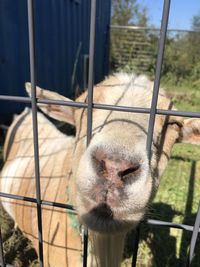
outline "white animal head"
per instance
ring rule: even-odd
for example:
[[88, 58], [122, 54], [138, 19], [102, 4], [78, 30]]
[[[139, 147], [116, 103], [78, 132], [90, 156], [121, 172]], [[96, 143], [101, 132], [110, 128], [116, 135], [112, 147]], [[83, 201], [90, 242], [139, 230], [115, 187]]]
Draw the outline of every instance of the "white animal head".
[[[159, 184], [158, 179], [163, 172], [169, 159], [171, 150], [174, 144], [179, 141], [200, 143], [200, 120], [196, 119], [184, 119], [180, 117], [157, 115], [155, 125], [152, 148], [152, 157], [150, 162], [147, 155], [146, 146], [149, 116], [148, 114], [144, 114], [96, 109], [94, 109], [93, 116], [93, 126], [92, 139], [88, 147], [86, 147], [87, 129], [87, 109], [63, 106], [47, 105], [41, 105], [41, 109], [49, 115], [55, 118], [75, 125], [76, 129], [76, 139], [74, 151], [73, 166], [73, 178], [75, 182], [73, 190], [73, 202], [77, 209], [81, 221], [93, 230], [102, 233], [110, 233], [127, 231], [130, 228], [136, 226], [143, 217]], [[144, 76], [137, 77], [132, 75], [118, 74], [105, 80], [94, 88], [94, 103], [109, 104], [120, 106], [124, 106], [149, 108], [151, 103], [153, 83]], [[70, 100], [55, 93], [37, 87], [37, 98]], [[170, 100], [163, 90], [159, 95], [158, 104], [158, 109], [174, 109], [173, 105]], [[85, 92], [75, 101], [87, 102], [87, 92]], [[26, 84], [27, 91], [30, 91], [30, 84]]]

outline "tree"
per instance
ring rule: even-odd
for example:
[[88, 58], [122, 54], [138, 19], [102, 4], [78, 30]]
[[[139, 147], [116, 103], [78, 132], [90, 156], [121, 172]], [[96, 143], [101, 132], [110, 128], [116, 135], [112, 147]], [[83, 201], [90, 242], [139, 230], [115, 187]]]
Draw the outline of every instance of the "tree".
[[148, 19], [147, 15], [147, 11], [145, 7], [141, 7], [137, 2], [137, 0], [112, 0], [112, 24], [115, 25], [124, 25], [122, 26], [129, 25], [133, 25], [146, 26], [147, 24]]
[[191, 31], [186, 32], [173, 37], [170, 41], [169, 37], [168, 37], [166, 45], [164, 62], [163, 71], [164, 76], [172, 83], [180, 84], [183, 83], [188, 83], [188, 82], [192, 85], [196, 86], [200, 86], [200, 52], [199, 48], [200, 40], [200, 11], [198, 15], [193, 16], [191, 26]]
[[[117, 68], [119, 70], [123, 69], [124, 66], [128, 67], [132, 71], [138, 71], [138, 66], [142, 66], [144, 62], [141, 62], [140, 53], [143, 48], [141, 44], [144, 44], [146, 40], [146, 32], [129, 29], [119, 29], [115, 28], [117, 29], [112, 29], [111, 42], [111, 51], [110, 55], [111, 67], [112, 70]], [[128, 26], [132, 25], [141, 26], [147, 26], [148, 19], [147, 12], [146, 8], [143, 7], [137, 3], [137, 0], [112, 0], [112, 25]]]
[[197, 15], [193, 16], [192, 21], [192, 30], [195, 31], [200, 32], [200, 11], [198, 15], [197, 13]]

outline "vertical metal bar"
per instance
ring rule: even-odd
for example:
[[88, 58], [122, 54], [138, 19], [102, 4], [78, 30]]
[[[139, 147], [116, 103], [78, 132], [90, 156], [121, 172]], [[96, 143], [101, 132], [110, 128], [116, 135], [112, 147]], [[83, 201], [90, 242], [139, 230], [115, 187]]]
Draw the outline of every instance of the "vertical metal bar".
[[88, 229], [84, 227], [84, 231], [83, 242], [84, 240], [83, 245], [83, 267], [87, 267], [87, 263], [88, 247]]
[[31, 97], [32, 113], [33, 133], [34, 149], [35, 171], [36, 188], [37, 210], [38, 233], [39, 245], [39, 251], [40, 267], [43, 267], [43, 250], [42, 229], [42, 219], [41, 200], [40, 179], [39, 155], [38, 134], [37, 113], [36, 89], [36, 83], [35, 50], [35, 42], [34, 13], [33, 0], [28, 0], [28, 20], [29, 42], [29, 48], [30, 64], [31, 86]]
[[0, 228], [0, 267], [5, 267], [5, 264], [3, 250], [3, 245], [1, 231], [1, 226]]
[[[88, 98], [87, 117], [87, 146], [89, 145], [92, 135], [92, 127], [93, 99], [93, 91], [94, 71], [94, 61], [95, 41], [96, 13], [96, 0], [91, 0], [91, 8], [90, 27], [90, 34], [89, 53], [89, 62], [88, 81]], [[84, 228], [84, 240], [83, 267], [87, 267], [87, 261], [88, 241], [88, 230]]]
[[147, 143], [147, 152], [150, 160], [151, 156], [151, 147], [153, 138], [153, 134], [155, 121], [156, 111], [158, 98], [160, 82], [162, 64], [163, 60], [164, 50], [165, 45], [166, 37], [168, 22], [170, 7], [170, 0], [165, 0], [164, 2], [162, 18], [160, 34], [158, 52], [157, 60], [156, 65], [156, 70], [155, 79], [152, 98], [150, 115], [149, 122], [148, 130]]
[[89, 55], [89, 62], [88, 81], [88, 99], [87, 118], [87, 145], [89, 145], [92, 135], [92, 123], [93, 103], [93, 90], [94, 70], [94, 58], [95, 40], [95, 36], [96, 16], [96, 0], [91, 0], [91, 9], [90, 28], [90, 36]]
[[135, 267], [136, 265], [137, 260], [137, 256], [139, 244], [140, 228], [141, 227], [139, 224], [135, 231], [135, 235], [134, 246], [133, 250], [132, 263], [131, 267]]
[[83, 60], [83, 86], [84, 90], [87, 88], [88, 84], [88, 62], [89, 56], [85, 54]]
[[199, 203], [198, 210], [195, 222], [193, 231], [191, 240], [190, 245], [190, 247], [187, 259], [186, 267], [189, 267], [191, 265], [193, 257], [196, 244], [199, 231], [200, 223], [200, 201]]
[[[158, 98], [160, 81], [161, 71], [163, 59], [164, 50], [166, 37], [168, 22], [170, 7], [170, 0], [165, 0], [164, 2], [161, 25], [159, 42], [158, 53], [156, 65], [156, 70], [154, 86], [150, 112], [149, 124], [148, 128], [147, 143], [146, 145], [149, 161], [151, 157], [151, 147], [153, 138], [153, 134], [155, 121], [156, 111]], [[140, 227], [139, 225], [136, 234], [134, 248], [132, 262], [132, 267], [136, 266], [138, 248], [139, 244], [139, 237]]]

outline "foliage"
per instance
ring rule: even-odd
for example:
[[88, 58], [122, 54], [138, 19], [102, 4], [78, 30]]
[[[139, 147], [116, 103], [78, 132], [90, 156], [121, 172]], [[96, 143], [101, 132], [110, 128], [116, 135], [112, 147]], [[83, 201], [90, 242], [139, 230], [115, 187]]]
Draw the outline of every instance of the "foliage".
[[200, 68], [199, 66], [200, 56], [199, 46], [200, 40], [199, 34], [196, 32], [188, 32], [178, 36], [168, 41], [166, 46], [164, 62], [163, 74], [166, 78], [172, 84], [180, 85], [185, 83], [189, 81], [192, 84], [197, 86], [198, 85], [197, 81], [199, 80], [199, 76], [198, 76]]
[[[191, 31], [186, 31], [168, 32], [165, 48], [164, 59], [162, 70], [162, 75], [164, 83], [177, 86], [190, 84], [195, 88], [200, 88], [200, 51], [199, 47], [200, 41], [200, 13], [193, 17], [191, 27]], [[114, 28], [111, 33], [111, 71], [122, 70], [131, 72], [142, 73], [146, 73], [153, 78], [155, 74], [155, 70], [158, 47], [159, 32], [152, 28], [152, 30], [142, 30], [118, 29]], [[140, 7], [136, 0], [120, 0], [122, 1], [113, 0], [112, 24], [125, 25], [133, 25], [149, 27], [147, 11], [144, 7]]]
[[[138, 68], [138, 65], [142, 65], [141, 58], [139, 56], [142, 49], [140, 45], [131, 41], [137, 38], [138, 33], [139, 32], [125, 29], [118, 30], [113, 29], [111, 36], [111, 51], [110, 55], [111, 69], [122, 68], [126, 71], [132, 71], [137, 72]], [[148, 22], [147, 9], [138, 4], [136, 0], [112, 0], [112, 25], [125, 26], [123, 25], [134, 26], [146, 26]], [[140, 42], [144, 41], [145, 34], [141, 32], [142, 36], [140, 34]], [[122, 50], [125, 53], [121, 53]], [[128, 60], [134, 58], [134, 60]]]
[[198, 14], [193, 17], [192, 22], [192, 27], [193, 31], [195, 31], [200, 32], [200, 11]]
[[147, 10], [137, 3], [137, 0], [112, 0], [112, 24], [115, 25], [136, 25], [145, 26], [147, 23], [147, 19], [148, 21], [146, 14]]

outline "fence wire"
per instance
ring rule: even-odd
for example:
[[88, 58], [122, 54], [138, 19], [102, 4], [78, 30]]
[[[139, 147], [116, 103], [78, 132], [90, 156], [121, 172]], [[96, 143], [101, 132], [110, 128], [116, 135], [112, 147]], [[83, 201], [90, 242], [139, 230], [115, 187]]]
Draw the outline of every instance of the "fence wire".
[[[110, 58], [110, 65], [112, 70], [118, 70], [133, 71], [141, 73], [145, 73], [149, 74], [153, 76], [155, 72], [155, 66], [157, 50], [160, 34], [160, 29], [158, 28], [135, 26], [131, 26], [111, 25], [111, 29]], [[186, 40], [190, 39], [194, 42], [198, 42], [199, 38], [199, 32], [193, 30], [167, 29], [166, 50], [170, 50], [166, 53], [164, 61], [164, 65], [168, 65], [172, 63], [167, 60], [177, 60], [177, 56], [180, 61], [181, 54], [185, 51], [185, 47], [184, 47]], [[182, 66], [179, 65], [175, 67], [177, 73], [178, 73], [178, 69]], [[197, 50], [196, 54], [199, 58], [199, 53]], [[186, 67], [181, 70], [186, 72]], [[189, 50], [187, 54], [190, 54]], [[168, 54], [170, 58], [168, 59]]]
[[[159, 38], [159, 43], [157, 57], [155, 80], [154, 84], [152, 101], [150, 109], [142, 108], [107, 105], [93, 103], [93, 87], [94, 65], [95, 37], [96, 4], [96, 0], [91, 0], [90, 40], [89, 63], [88, 86], [88, 99], [87, 103], [73, 102], [54, 100], [40, 100], [36, 98], [36, 70], [35, 63], [36, 57], [35, 53], [34, 22], [34, 9], [33, 0], [27, 0], [28, 8], [29, 41], [30, 65], [32, 96], [31, 97], [21, 97], [0, 95], [0, 100], [5, 101], [14, 101], [26, 103], [31, 103], [32, 107], [33, 126], [34, 146], [35, 169], [36, 189], [36, 198], [32, 198], [0, 192], [0, 197], [21, 200], [28, 202], [36, 203], [37, 207], [38, 226], [39, 246], [39, 255], [40, 267], [44, 267], [43, 256], [42, 223], [42, 206], [54, 206], [66, 209], [74, 210], [72, 206], [65, 204], [41, 200], [40, 187], [39, 158], [38, 147], [37, 113], [37, 103], [81, 107], [88, 109], [87, 138], [87, 144], [89, 144], [92, 134], [92, 117], [93, 109], [101, 109], [150, 114], [147, 142], [147, 149], [149, 157], [150, 157], [155, 118], [157, 114], [200, 118], [200, 113], [196, 112], [186, 112], [157, 109], [157, 101], [158, 97], [163, 57], [166, 38], [167, 28], [170, 6], [170, 0], [164, 0], [162, 20]], [[186, 264], [185, 266], [191, 266], [200, 225], [200, 204], [199, 207], [194, 226], [171, 223], [163, 221], [147, 219], [146, 223], [156, 226], [181, 229], [192, 232], [192, 236]], [[136, 240], [133, 253], [132, 263], [132, 267], [136, 266], [137, 258], [137, 253], [141, 228], [138, 226], [136, 233]], [[84, 254], [83, 267], [87, 266], [88, 231], [85, 228], [84, 235]], [[0, 237], [0, 267], [10, 267], [4, 261], [2, 240]]]

